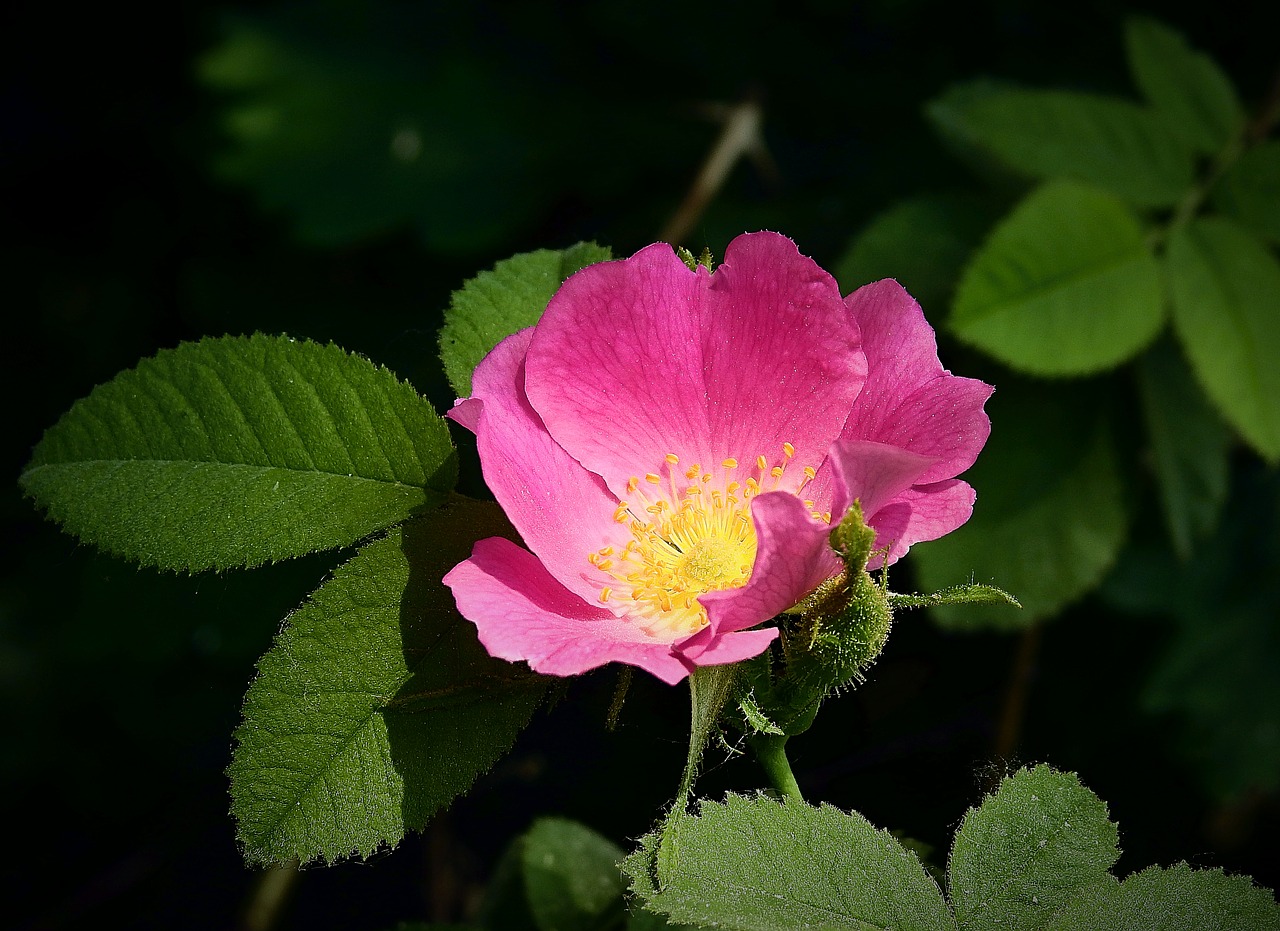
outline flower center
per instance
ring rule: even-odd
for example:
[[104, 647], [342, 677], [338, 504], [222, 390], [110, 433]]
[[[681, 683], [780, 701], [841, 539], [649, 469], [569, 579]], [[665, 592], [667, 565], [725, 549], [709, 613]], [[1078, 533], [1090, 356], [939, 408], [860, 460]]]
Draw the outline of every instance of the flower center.
[[[628, 500], [619, 502], [614, 520], [629, 525], [631, 537], [620, 552], [610, 545], [588, 556], [588, 561], [614, 581], [601, 587], [600, 603], [627, 603], [625, 614], [655, 637], [679, 638], [700, 630], [709, 622], [698, 597], [708, 592], [740, 587], [750, 580], [758, 543], [750, 512], [752, 500], [766, 491], [785, 490], [798, 495], [815, 474], [813, 467], [803, 468], [803, 478], [795, 488], [779, 488], [795, 451], [790, 443], [783, 444], [783, 458], [772, 464], [763, 455], [756, 458], [753, 468], [742, 470], [734, 457], [723, 461], [719, 470], [706, 470], [698, 463], [681, 472], [676, 454], [667, 454], [661, 475], [653, 472], [628, 482]], [[813, 512], [813, 501], [804, 502]]]

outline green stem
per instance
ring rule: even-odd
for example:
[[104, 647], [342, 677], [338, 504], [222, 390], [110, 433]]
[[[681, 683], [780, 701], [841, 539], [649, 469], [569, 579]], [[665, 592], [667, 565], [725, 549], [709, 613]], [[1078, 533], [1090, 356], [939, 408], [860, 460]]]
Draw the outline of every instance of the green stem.
[[788, 739], [786, 735], [758, 734], [749, 739], [749, 743], [772, 785], [785, 799], [803, 802], [803, 797], [790, 766], [785, 750], [785, 745]]

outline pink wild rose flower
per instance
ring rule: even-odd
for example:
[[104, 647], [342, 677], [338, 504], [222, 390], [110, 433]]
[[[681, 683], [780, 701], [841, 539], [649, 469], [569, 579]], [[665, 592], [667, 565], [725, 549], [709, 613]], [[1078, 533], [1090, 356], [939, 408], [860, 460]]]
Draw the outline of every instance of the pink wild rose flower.
[[933, 332], [915, 301], [892, 279], [869, 284], [842, 300], [836, 281], [780, 234], [761, 232], [737, 236], [714, 271], [689, 269], [668, 244], [653, 244], [629, 258], [590, 266], [571, 276], [555, 294], [538, 324], [507, 337], [475, 368], [472, 397], [458, 401], [448, 416], [475, 433], [485, 480], [529, 549], [502, 538], [485, 538], [444, 579], [490, 654], [554, 675], [574, 675], [613, 661], [644, 668], [668, 683], [678, 683], [697, 666], [735, 662], [761, 653], [779, 632], [761, 625], [794, 605], [842, 568], [827, 539], [832, 525], [856, 499], [891, 564], [914, 543], [938, 538], [964, 523], [971, 514], [975, 491], [956, 477], [973, 463], [991, 428], [982, 407], [993, 389], [980, 381], [953, 376], [939, 363]]

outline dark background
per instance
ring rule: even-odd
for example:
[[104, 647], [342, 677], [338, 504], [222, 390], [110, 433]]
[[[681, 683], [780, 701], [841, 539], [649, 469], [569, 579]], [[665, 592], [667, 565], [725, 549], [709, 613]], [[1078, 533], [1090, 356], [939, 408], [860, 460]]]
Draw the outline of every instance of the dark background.
[[[443, 409], [452, 399], [435, 357], [436, 333], [451, 291], [473, 274], [518, 251], [595, 239], [625, 256], [655, 239], [683, 197], [719, 131], [699, 107], [759, 100], [772, 168], [739, 164], [685, 245], [717, 251], [743, 229], [776, 228], [829, 268], [875, 212], [906, 196], [973, 181], [939, 146], [921, 108], [950, 83], [983, 74], [1042, 85], [1128, 92], [1120, 25], [1133, 10], [1157, 14], [1223, 63], [1249, 105], [1262, 100], [1275, 77], [1276, 14], [1245, 14], [1221, 3], [1131, 8], [1109, 3], [810, 2], [682, 5], [480, 3], [456, 8], [428, 4], [172, 5], [142, 13], [108, 5], [7, 4], [0, 42], [5, 314], [4, 360], [10, 427], [5, 431], [0, 643], [7, 845], [19, 868], [6, 871], [6, 924], [26, 929], [95, 926], [235, 928], [258, 879], [238, 857], [224, 776], [242, 695], [282, 619], [340, 558], [340, 553], [248, 573], [173, 577], [102, 557], [42, 520], [15, 483], [34, 443], [79, 396], [156, 350], [205, 335], [259, 331], [338, 342], [408, 377]], [[1271, 847], [1279, 811], [1274, 794], [1213, 798], [1173, 749], [1163, 720], [1141, 712], [1134, 697], [1165, 631], [1156, 619], [1120, 618], [1092, 598], [1049, 623], [1035, 646], [1030, 698], [1011, 760], [994, 758], [1008, 680], [1024, 641], [1014, 635], [942, 633], [921, 614], [904, 616], [866, 686], [830, 705], [813, 731], [793, 742], [793, 762], [806, 797], [855, 809], [930, 846], [940, 865], [954, 827], [1009, 762], [1042, 761], [1073, 770], [1111, 805], [1125, 852], [1119, 871], [1184, 859], [1280, 882]], [[638, 675], [616, 731], [603, 727], [616, 676], [607, 670], [571, 683], [560, 703], [539, 713], [512, 753], [425, 833], [366, 863], [306, 870], [291, 891], [277, 928], [388, 928], [401, 918], [462, 918], [505, 844], [541, 813], [576, 816], [625, 846], [649, 828], [676, 789], [687, 730], [687, 692]], [[386, 61], [424, 78], [455, 133], [457, 172], [409, 197], [368, 180], [369, 162], [357, 147], [272, 180], [227, 168], [225, 118], [237, 97], [202, 76], [200, 61], [248, 22], [349, 63], [353, 75]], [[751, 762], [712, 748], [703, 794], [763, 783]], [[968, 375], [978, 363], [942, 337], [943, 363]], [[298, 206], [310, 199], [351, 223], [327, 226]]]

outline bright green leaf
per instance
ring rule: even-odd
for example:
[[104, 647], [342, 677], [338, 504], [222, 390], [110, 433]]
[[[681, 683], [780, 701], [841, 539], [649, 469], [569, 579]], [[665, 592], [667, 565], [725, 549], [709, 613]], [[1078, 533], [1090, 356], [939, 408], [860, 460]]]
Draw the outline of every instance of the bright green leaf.
[[69, 532], [109, 552], [151, 566], [192, 571], [256, 565], [352, 543], [409, 516], [437, 506], [454, 485], [457, 464], [445, 422], [415, 390], [388, 371], [335, 346], [258, 335], [203, 340], [160, 353], [93, 390], [47, 431], [20, 480], [25, 491]]
[[954, 86], [928, 106], [928, 115], [940, 129], [967, 146], [985, 150], [1009, 168], [1035, 179], [1066, 178], [1095, 185], [1139, 206], [1170, 206], [1180, 201], [1193, 182], [1193, 160], [1189, 149], [1158, 115], [1121, 98], [1055, 90], [1034, 90], [976, 82]]
[[593, 931], [616, 926], [622, 916], [624, 884], [619, 867], [625, 853], [610, 841], [577, 822], [555, 818], [544, 818], [535, 823], [525, 837], [522, 852], [525, 887], [531, 910], [540, 931]]
[[994, 428], [989, 442], [973, 468], [964, 477], [978, 492], [972, 519], [951, 534], [913, 549], [910, 557], [918, 585], [925, 591], [942, 589], [966, 580], [988, 583], [1015, 594], [1024, 608], [1020, 612], [1001, 605], [959, 605], [934, 608], [933, 618], [947, 627], [1020, 627], [1052, 615], [1094, 588], [1114, 561], [1126, 537], [1127, 524], [1121, 480], [1106, 421], [1095, 413], [1106, 397], [1075, 382], [1072, 391], [1030, 385], [1004, 384], [988, 404]]
[[1168, 528], [1177, 552], [1185, 559], [1189, 559], [1195, 542], [1213, 530], [1227, 495], [1230, 445], [1230, 433], [1201, 391], [1175, 346], [1166, 341], [1156, 345], [1138, 361], [1137, 371], [1139, 395], [1151, 445], [1152, 463]]
[[834, 273], [845, 294], [866, 283], [886, 278], [895, 278], [934, 317], [949, 305], [953, 289], [966, 260], [996, 217], [987, 199], [963, 195], [935, 195], [915, 198], [901, 202], [876, 217], [862, 230], [844, 255], [834, 266]]
[[1098, 884], [1111, 884], [1109, 870], [1119, 857], [1117, 826], [1110, 821], [1105, 804], [1079, 782], [1075, 774], [1059, 772], [1043, 765], [1021, 770], [1007, 779], [978, 808], [970, 809], [956, 835], [949, 862], [949, 894], [957, 919], [964, 931], [1035, 931], [1078, 893]]
[[549, 301], [565, 279], [583, 267], [611, 259], [610, 249], [591, 243], [580, 243], [564, 250], [540, 250], [515, 256], [472, 278], [454, 295], [439, 337], [440, 353], [448, 379], [460, 398], [471, 395], [471, 375], [478, 362], [505, 337], [537, 322]]
[[433, 813], [463, 791], [509, 747], [540, 701], [545, 681], [520, 667], [488, 656], [476, 638], [474, 627], [459, 615], [441, 576], [468, 555], [476, 538], [510, 531], [495, 504], [457, 499], [433, 514], [410, 522], [363, 548], [292, 615], [260, 665], [248, 693], [230, 770], [232, 807], [246, 859], [254, 863], [367, 856], [380, 847], [397, 843], [407, 831], [421, 829]]
[[859, 814], [847, 814], [835, 808], [729, 795], [724, 804], [704, 802], [698, 815], [680, 819], [675, 826], [681, 854], [674, 869], [654, 871], [656, 835], [649, 835], [623, 865], [645, 906], [680, 921], [742, 931], [790, 931], [797, 928], [844, 929], [894, 928], [900, 931], [955, 929], [955, 923], [937, 885], [915, 856], [887, 831], [878, 830]]
[[1280, 462], [1280, 334], [1280, 262], [1249, 233], [1223, 218], [1202, 218], [1174, 231], [1169, 242], [1166, 267], [1173, 300], [1173, 315], [1179, 339], [1203, 387], [1226, 418], [1269, 463]]
[[1184, 862], [1167, 869], [1150, 867], [1125, 879], [1123, 883], [1099, 886], [1088, 890], [1045, 926], [1045, 931], [1244, 931], [1277, 931], [1280, 927], [1280, 909], [1270, 891], [1256, 886], [1247, 876], [1229, 876], [1218, 870], [1195, 870]]
[[1146, 243], [1140, 222], [1122, 202], [1096, 189], [1069, 182], [1051, 182], [1034, 192], [1000, 223], [971, 261], [958, 286], [949, 325], [959, 338], [1019, 370], [1038, 375], [1082, 375], [1109, 369], [1131, 357], [1154, 338], [1163, 326], [1165, 313], [1158, 264]]
[[1136, 82], [1149, 102], [1165, 115], [1172, 130], [1204, 154], [1217, 154], [1239, 133], [1244, 124], [1244, 110], [1230, 81], [1213, 59], [1206, 54], [1193, 50], [1182, 35], [1158, 21], [1145, 17], [1135, 17], [1126, 24], [1125, 36], [1130, 66]]
[[1248, 229], [1280, 245], [1280, 140], [1269, 140], [1246, 151], [1223, 175], [1213, 192], [1213, 205]]

